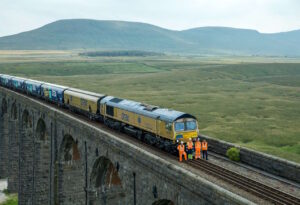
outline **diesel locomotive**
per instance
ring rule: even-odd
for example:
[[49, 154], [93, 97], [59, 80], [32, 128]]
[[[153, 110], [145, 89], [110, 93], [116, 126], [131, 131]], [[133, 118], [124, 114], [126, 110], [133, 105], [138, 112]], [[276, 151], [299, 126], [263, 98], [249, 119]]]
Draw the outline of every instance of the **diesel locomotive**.
[[194, 138], [198, 137], [198, 123], [196, 117], [190, 114], [178, 111], [124, 99], [119, 98], [112, 96], [91, 92], [69, 87], [18, 77], [8, 75], [0, 74], [0, 86], [38, 98], [39, 98], [85, 116], [92, 120], [100, 121], [109, 127], [126, 133], [150, 144], [166, 150], [170, 152], [176, 152], [176, 142], [181, 141], [187, 142], [189, 138]]

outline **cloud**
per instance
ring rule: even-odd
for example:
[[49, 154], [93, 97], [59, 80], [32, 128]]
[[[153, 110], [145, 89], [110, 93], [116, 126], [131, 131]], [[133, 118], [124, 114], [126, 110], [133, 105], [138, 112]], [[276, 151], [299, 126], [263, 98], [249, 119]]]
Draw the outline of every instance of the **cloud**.
[[300, 28], [300, 1], [296, 0], [197, 0], [151, 0], [82, 0], [30, 0], [22, 1], [0, 0], [0, 36], [8, 35], [36, 28], [53, 21], [61, 19], [80, 18], [87, 18], [94, 19], [136, 21], [154, 24], [166, 28], [179, 30], [203, 26], [224, 26], [255, 29], [261, 32], [277, 32], [291, 30]]

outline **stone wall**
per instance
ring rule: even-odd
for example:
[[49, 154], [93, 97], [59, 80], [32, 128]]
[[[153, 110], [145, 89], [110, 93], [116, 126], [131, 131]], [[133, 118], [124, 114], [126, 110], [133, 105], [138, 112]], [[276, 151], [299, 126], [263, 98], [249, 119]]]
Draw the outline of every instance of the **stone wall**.
[[[195, 204], [251, 204], [250, 202], [213, 184], [194, 174], [165, 160], [96, 127], [85, 121], [80, 120], [42, 103], [16, 93], [0, 88], [0, 99], [10, 99], [9, 110], [14, 110], [9, 115], [8, 126], [10, 130], [11, 139], [16, 138], [16, 143], [7, 151], [0, 147], [0, 153], [13, 152], [10, 160], [1, 162], [5, 167], [9, 167], [8, 179], [18, 179], [19, 204], [84, 204], [88, 205], [107, 204], [132, 204], [136, 205], [143, 204], [150, 205], [165, 201], [172, 202], [176, 205]], [[3, 128], [0, 132], [2, 137], [5, 132]], [[16, 109], [18, 118], [14, 117]], [[17, 104], [17, 109], [11, 107]], [[18, 167], [14, 161], [18, 161]]]
[[240, 158], [241, 162], [260, 169], [269, 173], [300, 183], [300, 165], [296, 163], [266, 154], [235, 145], [230, 143], [203, 135], [201, 135], [201, 139], [206, 139], [208, 143], [209, 149], [214, 152], [225, 156], [228, 149], [232, 147], [236, 147], [240, 149]]

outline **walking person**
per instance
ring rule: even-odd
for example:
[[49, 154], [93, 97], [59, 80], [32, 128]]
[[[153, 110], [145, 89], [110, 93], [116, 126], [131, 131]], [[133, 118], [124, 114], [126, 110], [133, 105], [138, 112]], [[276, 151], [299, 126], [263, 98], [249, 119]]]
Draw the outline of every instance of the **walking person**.
[[189, 140], [187, 144], [188, 154], [188, 159], [191, 160], [193, 159], [193, 146], [194, 146], [191, 138], [189, 138]]
[[208, 148], [208, 144], [207, 144], [206, 140], [203, 140], [202, 145], [202, 157], [203, 159], [206, 158], [204, 159], [208, 160], [208, 150], [207, 152]]
[[195, 159], [201, 159], [201, 143], [199, 138], [197, 138], [197, 141], [195, 143]]
[[182, 156], [183, 154], [186, 161], [187, 159], [187, 155], [185, 151], [185, 144], [184, 146], [183, 142], [182, 140], [180, 146], [179, 144], [177, 148], [179, 152], [179, 161], [182, 162]]

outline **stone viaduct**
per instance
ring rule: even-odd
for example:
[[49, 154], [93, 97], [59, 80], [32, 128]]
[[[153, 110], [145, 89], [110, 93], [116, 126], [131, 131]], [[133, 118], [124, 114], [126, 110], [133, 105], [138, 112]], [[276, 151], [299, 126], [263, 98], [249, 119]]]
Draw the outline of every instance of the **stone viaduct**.
[[248, 204], [248, 201], [213, 184], [185, 169], [146, 151], [139, 147], [129, 143], [125, 140], [92, 125], [60, 110], [34, 99], [0, 87], [0, 178], [8, 178], [8, 191], [19, 193], [19, 204], [23, 205], [82, 204], [88, 205], [101, 204], [124, 205], [128, 204], [139, 205], [170, 205], [223, 204]]

